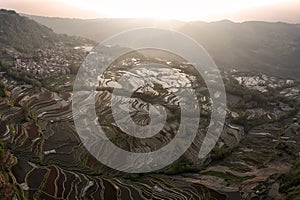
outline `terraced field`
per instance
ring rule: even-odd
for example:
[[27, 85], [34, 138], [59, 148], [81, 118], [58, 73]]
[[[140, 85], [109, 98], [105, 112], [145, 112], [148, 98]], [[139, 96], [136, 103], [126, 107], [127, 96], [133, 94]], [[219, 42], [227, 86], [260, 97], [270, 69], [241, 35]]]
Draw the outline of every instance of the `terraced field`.
[[[156, 58], [152, 58], [157, 62], [166, 64], [174, 68], [172, 76], [163, 68], [142, 68], [131, 70], [126, 70], [131, 66], [142, 65], [140, 56], [135, 53], [130, 57], [119, 61], [105, 73], [102, 81], [97, 89], [96, 102], [95, 106], [98, 119], [94, 120], [103, 127], [108, 138], [115, 144], [121, 148], [132, 152], [148, 152], [159, 149], [170, 142], [175, 136], [180, 123], [178, 107], [178, 101], [170, 91], [178, 91], [182, 88], [191, 87], [197, 91], [197, 99], [201, 108], [201, 118], [200, 127], [197, 135], [191, 146], [181, 158], [172, 165], [156, 172], [145, 174], [128, 174], [109, 168], [98, 161], [87, 151], [75, 129], [74, 121], [79, 115], [80, 110], [72, 110], [72, 93], [70, 87], [60, 88], [56, 87], [55, 92], [43, 87], [39, 89], [32, 86], [17, 82], [4, 74], [1, 79], [7, 86], [7, 96], [0, 99], [0, 134], [1, 140], [5, 145], [5, 155], [10, 155], [3, 162], [8, 175], [7, 180], [15, 187], [9, 196], [19, 199], [134, 199], [247, 199], [263, 195], [271, 197], [281, 197], [278, 191], [280, 183], [278, 179], [280, 175], [288, 172], [292, 167], [292, 162], [298, 155], [300, 143], [299, 132], [299, 113], [295, 112], [295, 108], [285, 102], [271, 103], [272, 106], [259, 106], [254, 102], [245, 102], [241, 94], [233, 92], [228, 95], [229, 105], [226, 122], [221, 136], [216, 146], [210, 154], [204, 159], [198, 159], [198, 153], [209, 123], [211, 108], [211, 101], [205, 84], [187, 63], [182, 62], [174, 63]], [[113, 111], [110, 105], [111, 100], [118, 103], [121, 116], [126, 102], [130, 102], [130, 118], [139, 125], [148, 125], [151, 121], [148, 114], [150, 105], [159, 104], [164, 106], [168, 117], [167, 122], [159, 133], [151, 138], [137, 140], [120, 129], [114, 120]], [[138, 83], [138, 78], [143, 76], [147, 70], [151, 70], [151, 74], [159, 74], [149, 78], [158, 84], [148, 85], [135, 91], [130, 98], [123, 93], [123, 85], [118, 85], [117, 78], [128, 75], [137, 79], [128, 79], [127, 83], [129, 87], [134, 87]], [[115, 154], [107, 149], [102, 151], [112, 157]], [[226, 75], [224, 79], [231, 82], [230, 75]], [[63, 78], [56, 78], [60, 83]], [[125, 117], [125, 121], [131, 120]]]
[[168, 196], [171, 199], [183, 199], [189, 196], [195, 199], [202, 199], [209, 191], [204, 187], [173, 181], [169, 181], [169, 177], [161, 175], [152, 175], [148, 177], [144, 177], [136, 181], [129, 179], [125, 175], [107, 168], [101, 164], [84, 149], [74, 127], [69, 98], [72, 96], [65, 93], [58, 94], [47, 91], [30, 95], [33, 87], [23, 86], [13, 88], [10, 99], [14, 102], [6, 102], [5, 98], [1, 103], [1, 118], [7, 122], [6, 124], [1, 124], [1, 138], [9, 147], [17, 159], [15, 165], [10, 168], [10, 174], [14, 182], [20, 190], [19, 198], [26, 199], [80, 199], [84, 198], [93, 199], [149, 199], [150, 197], [157, 199]]
[[[67, 91], [53, 92], [43, 88], [39, 91], [30, 85], [23, 85], [5, 76], [5, 81], [8, 86], [9, 96], [1, 99], [1, 139], [13, 154], [15, 162], [9, 169], [9, 175], [18, 191], [15, 195], [19, 199], [167, 199], [205, 199], [209, 196], [219, 195], [218, 193], [201, 185], [181, 181], [174, 179], [170, 176], [164, 175], [163, 171], [159, 173], [143, 175], [136, 175], [126, 174], [109, 168], [97, 161], [84, 147], [75, 129], [73, 117], [77, 118], [77, 113], [72, 110], [72, 93]], [[170, 141], [176, 133], [179, 121], [165, 126], [160, 135], [145, 141], [140, 141], [127, 137], [113, 122], [112, 110], [108, 105], [112, 97], [109, 87], [102, 87], [97, 96], [97, 112], [100, 123], [105, 128], [110, 139], [122, 148], [132, 151], [139, 149], [139, 151], [148, 151], [162, 146]], [[147, 114], [150, 104], [137, 94], [130, 102], [133, 110], [132, 115], [134, 121], [139, 124], [146, 124], [150, 122]], [[179, 118], [176, 113], [170, 111], [179, 103], [172, 99], [172, 94], [161, 91], [156, 91], [152, 88], [150, 95], [155, 95], [155, 100], [164, 102], [169, 108], [168, 115], [173, 115], [173, 119]], [[164, 87], [173, 89], [185, 87], [189, 80], [185, 74], [178, 69], [175, 76], [183, 79], [167, 82], [167, 75], [160, 77], [160, 81], [165, 84]], [[194, 167], [196, 162], [191, 155], [197, 150], [195, 144], [193, 149], [185, 156], [189, 158], [189, 162], [185, 164], [188, 169]], [[112, 96], [121, 103], [127, 97], [119, 96]], [[109, 86], [110, 79], [104, 81], [105, 86]], [[178, 169], [170, 167], [166, 171], [175, 171]], [[119, 70], [114, 73], [126, 73], [128, 72]], [[147, 90], [143, 87], [140, 92], [142, 93]], [[178, 162], [184, 164], [186, 159]], [[135, 75], [142, 74], [138, 70]]]

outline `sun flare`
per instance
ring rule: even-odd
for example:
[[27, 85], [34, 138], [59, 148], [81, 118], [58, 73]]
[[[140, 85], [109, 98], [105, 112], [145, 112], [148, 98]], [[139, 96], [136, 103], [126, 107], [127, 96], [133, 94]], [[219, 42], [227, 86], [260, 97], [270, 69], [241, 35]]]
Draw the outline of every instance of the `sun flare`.
[[299, 0], [225, 0], [187, 0], [183, 1], [173, 0], [0, 0], [0, 7], [8, 9], [13, 9], [21, 13], [45, 16], [72, 18], [82, 18], [86, 19], [97, 18], [140, 18], [163, 19], [174, 19], [184, 21], [193, 21], [197, 20], [206, 21], [216, 21], [224, 19], [229, 19], [234, 21], [257, 20], [286, 21], [289, 17], [291, 21], [298, 21], [299, 17], [299, 8], [300, 4]]
[[83, 10], [90, 12], [90, 14], [95, 13], [99, 13], [103, 14], [107, 17], [120, 18], [144, 18], [167, 19], [192, 20], [200, 19], [207, 20], [217, 18], [221, 18], [227, 15], [233, 14], [237, 12], [242, 12], [245, 10], [253, 9], [266, 6], [274, 5], [287, 2], [286, 0], [254, 0], [250, 1], [246, 0], [228, 0], [230, 1], [216, 0], [205, 1], [193, 0], [178, 1], [170, 0], [143, 0], [145, 1], [137, 0], [112, 0], [108, 1], [90, 0], [62, 0], [70, 6], [74, 6], [79, 7]]

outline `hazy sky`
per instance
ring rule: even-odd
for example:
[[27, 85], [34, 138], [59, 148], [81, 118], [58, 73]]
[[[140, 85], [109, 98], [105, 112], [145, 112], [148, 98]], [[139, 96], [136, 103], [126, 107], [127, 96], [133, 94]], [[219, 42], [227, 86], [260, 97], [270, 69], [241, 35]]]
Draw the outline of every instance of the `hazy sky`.
[[151, 18], [166, 19], [193, 20], [214, 21], [224, 19], [229, 19], [235, 21], [258, 20], [295, 22], [300, 23], [300, 0], [204, 0], [118, 0], [0, 0], [0, 8], [12, 9], [22, 13], [46, 16], [66, 17], [77, 18], [99, 18], [103, 17], [126, 18]]

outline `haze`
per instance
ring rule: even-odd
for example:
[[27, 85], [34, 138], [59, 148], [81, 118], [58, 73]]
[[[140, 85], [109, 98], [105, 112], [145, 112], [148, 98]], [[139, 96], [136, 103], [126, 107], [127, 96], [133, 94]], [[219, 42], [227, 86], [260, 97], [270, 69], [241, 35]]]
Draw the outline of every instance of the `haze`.
[[298, 23], [300, 22], [300, 2], [297, 0], [236, 0], [212, 0], [208, 1], [196, 0], [176, 1], [172, 0], [88, 0], [0, 0], [0, 8], [17, 10], [17, 12], [35, 15], [58, 17], [79, 18], [144, 18], [167, 19], [174, 19], [186, 21], [196, 20], [209, 21], [215, 21], [225, 19], [236, 21], [263, 20], [266, 21], [280, 21]]

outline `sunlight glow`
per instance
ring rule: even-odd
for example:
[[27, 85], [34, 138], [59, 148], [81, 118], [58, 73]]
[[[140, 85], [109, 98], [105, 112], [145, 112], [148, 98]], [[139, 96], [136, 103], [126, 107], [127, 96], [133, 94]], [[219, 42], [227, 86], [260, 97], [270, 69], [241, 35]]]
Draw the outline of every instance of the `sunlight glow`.
[[165, 0], [61, 0], [66, 4], [77, 7], [90, 12], [104, 14], [108, 17], [119, 18], [145, 18], [168, 19], [191, 20], [200, 19], [209, 20], [218, 17], [222, 17], [228, 14], [230, 14], [253, 8], [261, 7], [270, 5], [274, 5], [287, 2], [287, 0], [251, 0], [253, 1], [245, 0], [209, 0], [205, 1], [201, 0], [187, 0], [183, 1]]
[[253, 20], [257, 19], [266, 20], [270, 19], [275, 20], [299, 21], [300, 16], [298, 11], [300, 4], [299, 0], [213, 0], [129, 0], [0, 0], [0, 7], [8, 9], [14, 9], [21, 13], [46, 16], [74, 18], [145, 18], [160, 19], [174, 19], [188, 21], [194, 20], [211, 21], [215, 21], [224, 19], [241, 20]]

